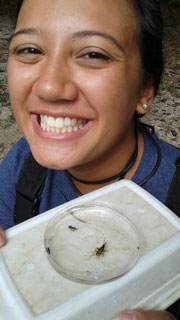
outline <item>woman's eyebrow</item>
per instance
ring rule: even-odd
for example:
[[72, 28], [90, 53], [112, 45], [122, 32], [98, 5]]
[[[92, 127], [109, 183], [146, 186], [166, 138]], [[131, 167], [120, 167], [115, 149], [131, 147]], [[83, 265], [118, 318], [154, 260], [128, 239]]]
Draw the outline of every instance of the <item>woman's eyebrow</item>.
[[83, 30], [85, 31], [81, 31], [77, 32], [72, 35], [72, 39], [75, 40], [79, 38], [83, 38], [97, 36], [102, 37], [109, 40], [117, 46], [121, 51], [125, 52], [121, 45], [120, 44], [117, 40], [117, 39], [110, 35], [110, 34], [103, 32], [92, 30]]
[[26, 29], [22, 29], [16, 32], [11, 35], [8, 42], [9, 42], [9, 45], [12, 40], [13, 39], [17, 36], [22, 34], [35, 35], [39, 35], [40, 32], [38, 32], [40, 31], [34, 28], [28, 28]]
[[[125, 53], [125, 51], [116, 38], [107, 33], [93, 30], [83, 30], [85, 31], [80, 31], [75, 33], [72, 35], [72, 39], [75, 40], [81, 38], [91, 37], [96, 36], [102, 37], [109, 40], [116, 45], [116, 47]], [[9, 43], [17, 36], [22, 34], [35, 35], [39, 35], [41, 32], [38, 30], [34, 28], [26, 28], [28, 29], [23, 29], [16, 32], [12, 34], [8, 41]]]

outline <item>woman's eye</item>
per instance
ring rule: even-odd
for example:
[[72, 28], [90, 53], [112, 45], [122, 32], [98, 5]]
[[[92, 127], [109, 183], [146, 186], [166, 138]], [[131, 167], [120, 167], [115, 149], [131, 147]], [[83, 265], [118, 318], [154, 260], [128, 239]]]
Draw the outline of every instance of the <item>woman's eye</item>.
[[105, 55], [98, 52], [88, 52], [90, 53], [86, 53], [84, 56], [84, 58], [89, 59], [95, 59], [104, 60], [106, 61], [110, 59], [109, 57]]
[[40, 49], [34, 46], [19, 46], [16, 48], [10, 48], [10, 52], [9, 50], [10, 55], [14, 55], [15, 59], [16, 59], [20, 62], [27, 64], [33, 64], [40, 61], [42, 58], [42, 57], [44, 54], [43, 50]]
[[16, 54], [19, 55], [23, 54], [27, 55], [25, 54], [30, 55], [42, 55], [42, 53], [39, 49], [31, 47], [26, 47], [28, 48], [21, 48], [16, 50]]
[[87, 48], [85, 49], [80, 51], [78, 55], [77, 54], [78, 62], [79, 64], [87, 68], [91, 68], [96, 69], [107, 67], [107, 64], [113, 60], [112, 57], [102, 50], [101, 52], [97, 50], [97, 51], [92, 48]]

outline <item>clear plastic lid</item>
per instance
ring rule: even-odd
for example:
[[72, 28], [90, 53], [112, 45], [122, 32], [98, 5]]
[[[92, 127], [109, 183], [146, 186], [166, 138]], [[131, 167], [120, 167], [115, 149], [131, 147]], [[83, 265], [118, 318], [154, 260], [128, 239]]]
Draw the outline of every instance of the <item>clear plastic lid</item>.
[[114, 208], [106, 204], [104, 205], [97, 203], [96, 204], [82, 205], [67, 209], [58, 213], [48, 224], [45, 232], [44, 239], [45, 246], [49, 261], [56, 270], [63, 275], [73, 280], [88, 283], [98, 283], [110, 280], [119, 276], [125, 273], [132, 268], [137, 261], [140, 253], [141, 240], [139, 233], [134, 225]]

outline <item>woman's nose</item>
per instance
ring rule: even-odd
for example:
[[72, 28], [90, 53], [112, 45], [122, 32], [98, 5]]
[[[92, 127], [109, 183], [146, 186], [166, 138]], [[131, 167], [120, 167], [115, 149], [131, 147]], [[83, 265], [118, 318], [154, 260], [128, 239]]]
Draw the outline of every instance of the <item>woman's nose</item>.
[[66, 66], [61, 66], [57, 64], [52, 65], [48, 64], [47, 66], [43, 67], [42, 68], [38, 74], [38, 76], [35, 81], [33, 85], [33, 93], [41, 99], [46, 100], [44, 101], [55, 102], [61, 100], [63, 100], [72, 101], [76, 99], [78, 94], [78, 89], [73, 79], [70, 69]]

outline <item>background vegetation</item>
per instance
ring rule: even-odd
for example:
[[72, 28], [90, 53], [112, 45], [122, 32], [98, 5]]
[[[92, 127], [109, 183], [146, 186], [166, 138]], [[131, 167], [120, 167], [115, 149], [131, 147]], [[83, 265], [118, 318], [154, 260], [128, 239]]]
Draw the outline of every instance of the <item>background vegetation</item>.
[[175, 4], [180, 5], [180, 0], [165, 0], [167, 1], [162, 1], [166, 3], [168, 2], [168, 4], [172, 5]]

